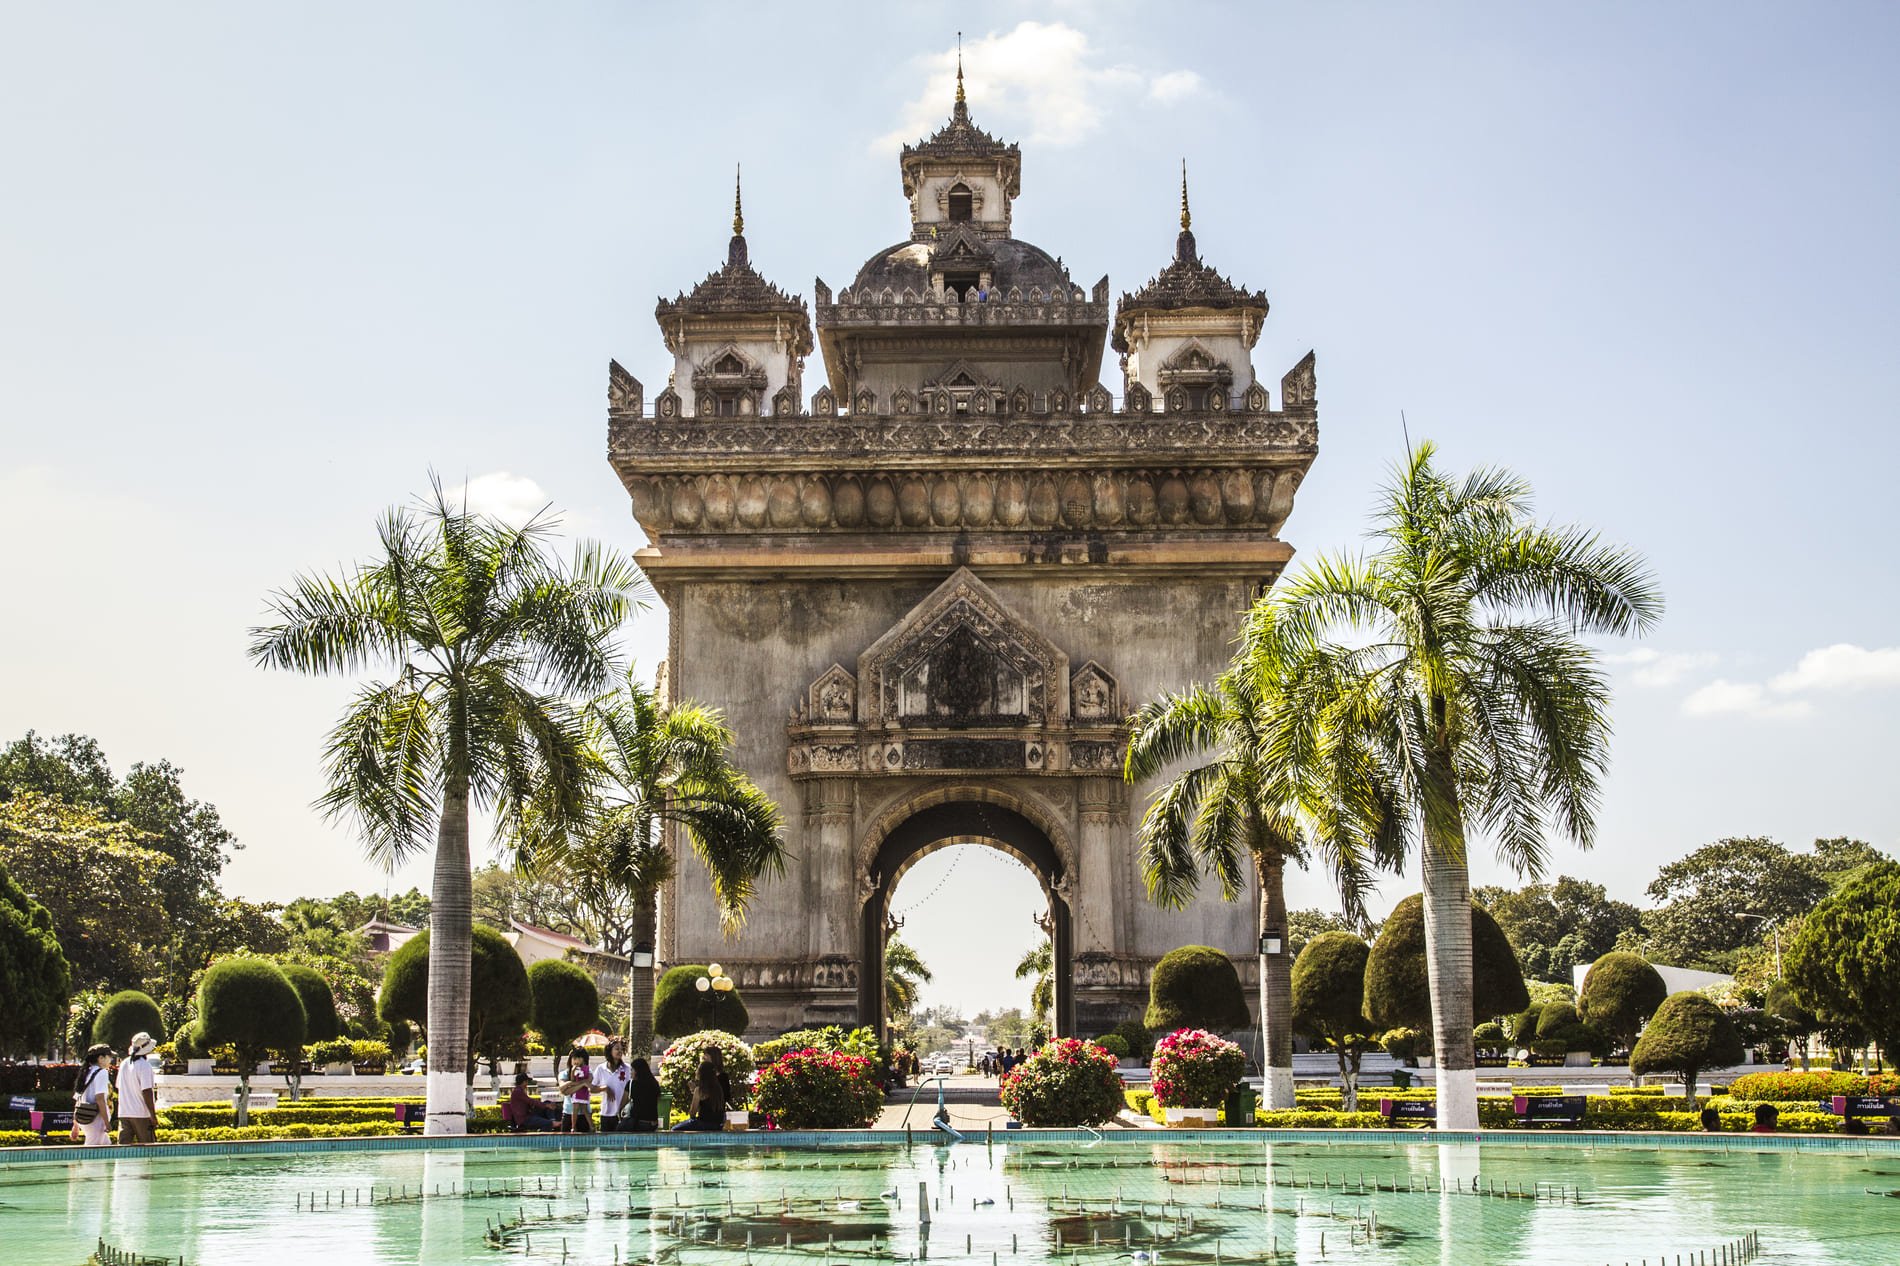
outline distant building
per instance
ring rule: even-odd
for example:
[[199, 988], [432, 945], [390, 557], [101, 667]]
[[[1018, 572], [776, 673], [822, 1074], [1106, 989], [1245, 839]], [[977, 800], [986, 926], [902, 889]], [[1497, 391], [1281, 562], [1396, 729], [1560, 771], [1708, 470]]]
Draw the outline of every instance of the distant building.
[[590, 973], [603, 994], [615, 993], [626, 989], [628, 963], [624, 956], [610, 953], [580, 938], [511, 919], [504, 937], [514, 948], [526, 967], [549, 959], [575, 962]]
[[421, 929], [376, 918], [357, 928], [357, 934], [364, 937], [373, 953], [384, 954], [391, 953], [420, 933]]

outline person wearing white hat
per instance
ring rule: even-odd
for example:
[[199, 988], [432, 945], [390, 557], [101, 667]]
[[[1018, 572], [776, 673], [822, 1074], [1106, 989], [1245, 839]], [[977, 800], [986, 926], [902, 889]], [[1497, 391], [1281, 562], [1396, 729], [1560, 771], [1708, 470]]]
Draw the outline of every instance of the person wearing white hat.
[[119, 1143], [124, 1144], [151, 1144], [156, 1142], [155, 1130], [156, 1114], [155, 1077], [149, 1058], [157, 1043], [148, 1033], [140, 1032], [133, 1036], [127, 1050], [127, 1057], [119, 1065], [117, 1080], [119, 1107]]

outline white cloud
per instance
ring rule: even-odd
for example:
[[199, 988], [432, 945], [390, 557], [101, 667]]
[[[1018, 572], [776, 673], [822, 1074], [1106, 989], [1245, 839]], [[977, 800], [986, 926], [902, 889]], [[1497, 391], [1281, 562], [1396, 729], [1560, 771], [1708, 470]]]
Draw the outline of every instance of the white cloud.
[[473, 512], [490, 515], [516, 527], [524, 524], [550, 506], [550, 498], [534, 480], [505, 471], [496, 471], [468, 479], [464, 488], [451, 487], [446, 490], [452, 504], [460, 504], [465, 492], [468, 506]]
[[1650, 648], [1637, 648], [1605, 657], [1607, 662], [1631, 666], [1630, 679], [1636, 685], [1646, 687], [1668, 687], [1676, 684], [1691, 673], [1718, 663], [1719, 656], [1710, 652], [1665, 652]]
[[[1101, 65], [1085, 33], [1066, 24], [1025, 21], [1008, 32], [966, 42], [963, 49], [966, 95], [978, 124], [993, 132], [1023, 129], [1023, 141], [1055, 145], [1073, 144], [1101, 126], [1107, 111], [1120, 102], [1146, 98], [1168, 105], [1193, 95], [1203, 87], [1200, 75], [1190, 70], [1150, 71], [1133, 65]], [[954, 99], [957, 56], [955, 47], [919, 59], [926, 71], [917, 96], [906, 104], [895, 129], [872, 144], [878, 153], [926, 137], [944, 124]]]
[[1729, 681], [1718, 679], [1692, 692], [1683, 702], [1683, 712], [1693, 716], [1743, 715], [1772, 718], [1789, 718], [1807, 715], [1812, 709], [1805, 701], [1774, 698], [1761, 683]]
[[[1683, 702], [1683, 712], [1694, 716], [1741, 715], [1775, 718], [1801, 717], [1812, 713], [1812, 703], [1802, 696], [1820, 692], [1839, 692], [1900, 688], [1900, 647], [1870, 649], [1843, 643], [1816, 649], [1805, 654], [1793, 669], [1771, 678], [1767, 683], [1716, 680], [1691, 693]], [[1639, 651], [1619, 658], [1636, 663]]]
[[1842, 643], [1807, 652], [1792, 671], [1778, 675], [1771, 682], [1772, 689], [1783, 694], [1812, 690], [1833, 691], [1900, 687], [1900, 647], [1869, 649]]

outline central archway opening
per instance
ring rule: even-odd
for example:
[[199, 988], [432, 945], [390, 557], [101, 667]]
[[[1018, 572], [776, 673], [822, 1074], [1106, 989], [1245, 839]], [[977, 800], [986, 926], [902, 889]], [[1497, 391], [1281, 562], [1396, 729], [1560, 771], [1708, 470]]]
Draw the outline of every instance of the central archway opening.
[[[908, 892], [900, 899], [896, 891], [919, 860], [951, 850], [972, 846], [999, 851], [1022, 865], [1041, 894], [1044, 928], [1051, 944], [1054, 1006], [1050, 1022], [1054, 1034], [1067, 1036], [1073, 1029], [1073, 994], [1070, 964], [1072, 954], [1069, 909], [1057, 890], [1068, 881], [1059, 853], [1041, 828], [1021, 814], [1002, 805], [969, 800], [948, 802], [920, 809], [894, 826], [881, 841], [870, 865], [871, 894], [863, 905], [859, 1011], [862, 1023], [874, 1024], [881, 1036], [890, 1032], [884, 987], [885, 948], [895, 928], [894, 912], [918, 900]], [[963, 926], [968, 938], [981, 938], [1010, 927], [1008, 921], [999, 929], [993, 911], [981, 907], [964, 911]], [[1032, 925], [1021, 939], [1034, 944], [1035, 930]], [[1030, 982], [1019, 982], [1026, 1002]], [[1012, 945], [1019, 935], [1012, 928], [1007, 933]]]

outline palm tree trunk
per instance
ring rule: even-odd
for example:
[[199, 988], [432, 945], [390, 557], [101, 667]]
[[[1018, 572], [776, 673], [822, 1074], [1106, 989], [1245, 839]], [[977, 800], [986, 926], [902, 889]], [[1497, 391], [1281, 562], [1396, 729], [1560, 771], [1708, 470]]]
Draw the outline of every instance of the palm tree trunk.
[[1284, 859], [1276, 853], [1268, 856], [1261, 867], [1262, 895], [1259, 931], [1277, 928], [1282, 938], [1281, 953], [1260, 956], [1260, 1009], [1263, 1032], [1264, 1105], [1269, 1109], [1289, 1109], [1296, 1106], [1292, 1054], [1290, 960], [1285, 951], [1286, 908], [1284, 888]]
[[[653, 1052], [653, 1007], [655, 988], [655, 966], [636, 968], [629, 964], [628, 1058], [648, 1057]], [[649, 891], [636, 895], [633, 903], [632, 940], [633, 945], [657, 946], [657, 894]]]
[[1432, 1015], [1438, 1126], [1443, 1129], [1475, 1130], [1478, 1126], [1475, 1053], [1473, 1037], [1473, 973], [1471, 908], [1469, 874], [1462, 842], [1427, 822], [1422, 850], [1427, 969]]
[[429, 952], [427, 1098], [425, 1134], [466, 1134], [470, 1079], [469, 1022], [472, 943], [472, 879], [469, 860], [469, 792], [466, 776], [449, 775], [445, 789], [432, 881]]

